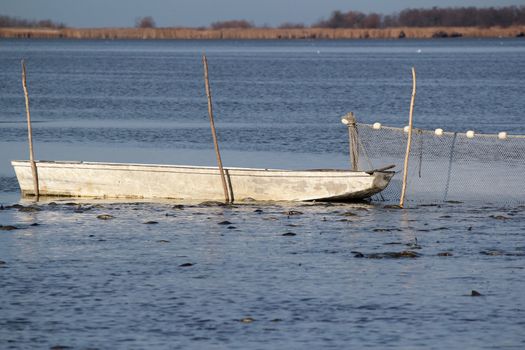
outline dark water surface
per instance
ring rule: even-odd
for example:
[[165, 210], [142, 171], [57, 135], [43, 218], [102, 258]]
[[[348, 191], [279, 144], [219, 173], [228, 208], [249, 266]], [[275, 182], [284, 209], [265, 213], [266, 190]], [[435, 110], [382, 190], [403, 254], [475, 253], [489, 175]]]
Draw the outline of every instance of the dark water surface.
[[[20, 78], [20, 58], [26, 58], [37, 158], [208, 165], [214, 164], [200, 56], [207, 51], [218, 131], [225, 165], [289, 168], [347, 167], [347, 133], [339, 117], [352, 110], [361, 122], [400, 126], [406, 125], [411, 89], [410, 67], [415, 66], [419, 75], [414, 123], [420, 128], [493, 133], [525, 134], [525, 40], [504, 40], [215, 42], [197, 41], [0, 41], [0, 324], [0, 349], [68, 347], [75, 349], [143, 349], [186, 348], [205, 349], [276, 348], [525, 349], [525, 206], [476, 203], [411, 204], [408, 210], [393, 210], [381, 202], [339, 205], [246, 203], [231, 207], [204, 206], [197, 203], [132, 203], [62, 200], [27, 208], [8, 207], [21, 199], [9, 160], [27, 158], [24, 101]], [[100, 215], [112, 215], [109, 220], [98, 219]]]

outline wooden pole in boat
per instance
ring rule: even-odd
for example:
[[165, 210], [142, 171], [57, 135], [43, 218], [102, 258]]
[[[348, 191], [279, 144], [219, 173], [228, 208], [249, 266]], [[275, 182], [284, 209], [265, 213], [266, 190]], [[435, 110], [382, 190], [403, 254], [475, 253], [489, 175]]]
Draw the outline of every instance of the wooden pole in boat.
[[33, 144], [32, 135], [32, 129], [30, 113], [29, 100], [26, 78], [26, 69], [24, 60], [21, 61], [22, 69], [22, 83], [24, 91], [26, 112], [28, 129], [29, 154], [34, 188], [34, 192], [37, 202], [39, 197], [39, 187], [38, 174], [36, 164], [34, 158]]
[[412, 135], [413, 123], [413, 111], [415, 99], [416, 91], [416, 72], [414, 67], [412, 67], [413, 88], [412, 91], [410, 107], [409, 116], [408, 137], [405, 158], [404, 162], [403, 177], [402, 188], [400, 202], [399, 206], [402, 208], [404, 207], [405, 196], [406, 192], [408, 171], [408, 164], [410, 152]]
[[214, 122], [213, 113], [212, 100], [210, 87], [208, 73], [208, 67], [207, 58], [203, 54], [202, 59], [204, 67], [204, 73], [206, 93], [208, 102], [208, 111], [213, 139], [215, 151], [223, 188], [224, 192], [225, 202], [229, 204], [230, 200], [227, 185], [225, 174], [223, 167], [218, 144], [215, 126]]

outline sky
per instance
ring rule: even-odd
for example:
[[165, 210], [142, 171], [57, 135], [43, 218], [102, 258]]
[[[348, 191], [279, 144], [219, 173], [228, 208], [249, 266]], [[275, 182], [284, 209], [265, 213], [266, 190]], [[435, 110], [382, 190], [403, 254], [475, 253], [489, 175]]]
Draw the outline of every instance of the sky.
[[50, 19], [57, 22], [62, 22], [71, 27], [132, 27], [138, 17], [152, 16], [158, 27], [183, 26], [191, 27], [208, 26], [211, 22], [235, 19], [244, 19], [253, 22], [257, 25], [266, 25], [275, 26], [285, 22], [302, 23], [309, 25], [321, 19], [329, 17], [334, 10], [348, 11], [375, 12], [385, 14], [390, 14], [406, 8], [474, 6], [481, 7], [519, 5], [525, 5], [525, 0], [383, 0], [0, 0], [0, 14], [28, 19]]

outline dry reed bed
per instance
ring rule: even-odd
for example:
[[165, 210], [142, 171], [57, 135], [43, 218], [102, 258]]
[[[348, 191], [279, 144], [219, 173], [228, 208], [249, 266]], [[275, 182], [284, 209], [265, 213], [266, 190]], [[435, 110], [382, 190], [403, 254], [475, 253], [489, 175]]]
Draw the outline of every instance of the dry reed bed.
[[133, 28], [89, 28], [85, 29], [73, 28], [58, 29], [12, 28], [0, 28], [0, 38], [45, 38], [90, 39], [203, 39], [211, 40], [222, 39], [258, 39], [262, 40], [283, 39], [394, 39], [402, 37], [427, 39], [439, 33], [443, 36], [455, 36], [484, 38], [497, 37], [510, 37], [523, 36], [525, 32], [525, 26], [513, 26], [508, 28], [496, 27], [485, 28], [471, 27], [435, 27], [421, 28], [407, 27], [376, 29], [336, 29], [316, 28], [294, 29], [271, 29], [265, 28], [243, 29], [225, 29], [221, 30], [180, 28], [149, 28], [145, 29]]

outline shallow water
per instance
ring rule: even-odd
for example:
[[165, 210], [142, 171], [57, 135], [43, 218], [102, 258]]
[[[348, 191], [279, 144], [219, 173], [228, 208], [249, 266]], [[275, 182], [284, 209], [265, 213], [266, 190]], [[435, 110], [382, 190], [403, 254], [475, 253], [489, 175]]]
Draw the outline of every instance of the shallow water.
[[[394, 210], [380, 202], [339, 205], [322, 205], [282, 203], [241, 203], [231, 208], [187, 203], [180, 209], [173, 202], [137, 203], [66, 200], [45, 200], [34, 209], [9, 208], [13, 203], [32, 204], [21, 197], [9, 160], [28, 158], [19, 59], [27, 59], [37, 158], [206, 165], [215, 164], [207, 118], [200, 55], [207, 51], [219, 138], [226, 166], [289, 168], [348, 167], [346, 130], [340, 123], [340, 116], [354, 110], [360, 121], [402, 126], [406, 123], [411, 87], [410, 67], [417, 66], [416, 127], [494, 133], [503, 130], [524, 134], [525, 40], [221, 42], [191, 41], [0, 41], [0, 259], [0, 324], [0, 348], [15, 349], [63, 347], [140, 349], [187, 348], [225, 349], [248, 348], [439, 348], [525, 348], [525, 306], [525, 243], [524, 206], [474, 202], [450, 202], [437, 205], [410, 202], [408, 210]], [[114, 216], [107, 220], [98, 219], [99, 214]], [[471, 297], [472, 289], [482, 296]]]
[[[523, 224], [525, 208], [469, 208], [462, 204], [449, 204], [400, 210], [369, 204], [330, 205], [270, 204], [245, 204], [232, 207], [208, 207], [196, 204], [174, 209], [173, 203], [83, 203], [76, 205], [62, 201], [57, 205], [41, 204], [36, 212], [22, 212], [15, 208], [0, 210], [0, 223], [20, 227], [11, 231], [0, 231], [0, 255], [5, 263], [0, 270], [0, 337], [4, 348], [44, 348], [60, 345], [75, 348], [276, 348], [347, 348], [352, 346], [378, 348], [500, 348], [519, 349], [525, 347], [525, 300], [523, 296], [525, 251]], [[418, 257], [376, 259], [374, 253], [413, 251]], [[470, 297], [472, 289], [481, 292], [482, 296]], [[109, 214], [113, 219], [101, 220], [96, 217]], [[437, 256], [446, 252], [452, 256]]]

